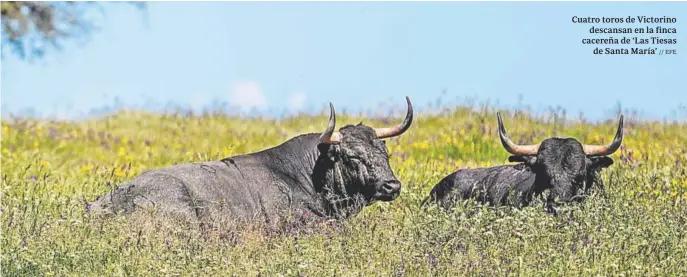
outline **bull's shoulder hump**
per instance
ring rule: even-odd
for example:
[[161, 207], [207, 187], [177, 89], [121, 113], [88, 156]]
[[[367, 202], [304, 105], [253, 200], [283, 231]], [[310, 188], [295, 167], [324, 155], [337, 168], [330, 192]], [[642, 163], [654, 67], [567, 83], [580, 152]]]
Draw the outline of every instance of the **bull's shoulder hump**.
[[519, 163], [517, 164], [503, 165], [502, 168], [503, 171], [513, 172], [520, 173], [532, 172], [530, 167], [527, 165], [523, 163]]
[[467, 176], [481, 175], [487, 172], [493, 168], [487, 167], [478, 167], [474, 168], [463, 168], [458, 170], [451, 174], [457, 178], [461, 178]]
[[511, 180], [511, 181], [516, 180], [522, 180], [533, 179], [536, 174], [531, 171], [529, 167], [523, 164], [517, 164], [515, 165], [508, 165], [500, 167], [497, 171], [493, 174], [496, 179]]
[[319, 142], [319, 133], [305, 133], [290, 138], [278, 144], [259, 150], [253, 152], [238, 154], [221, 159], [221, 161], [228, 160], [242, 161], [246, 161], [250, 162], [265, 156], [268, 156], [280, 153], [294, 147], [315, 147]]
[[455, 171], [454, 173], [448, 176], [457, 181], [461, 181], [471, 180], [478, 181], [487, 177], [490, 176], [505, 174], [516, 174], [528, 171], [528, 169], [519, 167], [516, 165], [496, 165], [494, 166], [486, 167], [466, 168]]

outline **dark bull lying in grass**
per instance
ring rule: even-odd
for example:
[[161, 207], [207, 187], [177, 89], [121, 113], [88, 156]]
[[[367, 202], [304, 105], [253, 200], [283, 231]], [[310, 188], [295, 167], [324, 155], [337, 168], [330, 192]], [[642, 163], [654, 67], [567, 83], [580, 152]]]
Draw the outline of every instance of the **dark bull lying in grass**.
[[230, 157], [221, 160], [183, 164], [147, 171], [103, 197], [88, 205], [90, 210], [110, 214], [121, 211], [130, 212], [141, 206], [152, 207], [185, 218], [202, 219], [211, 214], [234, 220], [256, 219], [269, 223], [283, 218], [284, 211], [291, 216], [311, 215], [317, 218], [347, 218], [376, 201], [393, 201], [401, 192], [401, 183], [395, 176], [389, 164], [389, 154], [383, 139], [401, 135], [410, 127], [413, 119], [413, 111], [410, 99], [406, 97], [408, 108], [404, 121], [393, 128], [372, 128], [362, 124], [346, 126], [335, 132], [336, 117], [334, 107], [330, 103], [330, 116], [327, 129], [321, 134], [312, 133], [299, 135], [275, 147], [258, 152]]
[[497, 113], [498, 121], [498, 130], [501, 142], [504, 148], [513, 155], [509, 157], [509, 162], [520, 162], [515, 165], [502, 165], [484, 168], [462, 169], [452, 173], [441, 180], [431, 191], [425, 202], [434, 201], [448, 208], [460, 199], [475, 199], [484, 204], [497, 205], [510, 205], [520, 207], [528, 205], [535, 196], [540, 196], [544, 190], [549, 190], [549, 195], [546, 201], [546, 208], [548, 212], [555, 214], [555, 206], [556, 200], [566, 203], [582, 200], [580, 192], [588, 193], [590, 188], [599, 182], [598, 173], [603, 169], [613, 164], [613, 160], [606, 156], [615, 152], [620, 147], [623, 137], [623, 118], [621, 114], [617, 131], [613, 140], [610, 144], [601, 146], [597, 145], [584, 145], [572, 138], [549, 138], [537, 145], [517, 145], [509, 139], [502, 121], [500, 113]]

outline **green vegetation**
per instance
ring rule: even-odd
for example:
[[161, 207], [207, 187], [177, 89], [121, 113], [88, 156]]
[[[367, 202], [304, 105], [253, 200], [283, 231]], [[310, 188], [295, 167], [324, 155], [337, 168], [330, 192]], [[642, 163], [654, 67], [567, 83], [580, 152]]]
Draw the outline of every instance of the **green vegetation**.
[[[84, 203], [148, 169], [192, 161], [207, 160], [268, 148], [302, 132], [320, 132], [326, 127], [327, 115], [313, 117], [301, 116], [278, 120], [245, 119], [209, 115], [185, 116], [122, 112], [110, 117], [76, 123], [2, 119], [2, 276], [389, 276], [687, 276], [687, 147], [687, 124], [637, 121], [626, 116], [624, 147], [613, 156], [616, 163], [602, 174], [606, 189], [605, 196], [598, 192], [584, 205], [563, 207], [559, 217], [548, 216], [539, 205], [521, 210], [482, 207], [468, 203], [449, 212], [418, 207], [433, 185], [456, 168], [506, 164], [508, 156], [497, 141], [495, 110], [460, 107], [436, 116], [417, 114], [413, 126], [405, 135], [388, 140], [392, 167], [403, 184], [401, 196], [393, 203], [376, 203], [345, 223], [331, 222], [297, 228], [286, 226], [282, 232], [266, 232], [258, 228], [233, 230], [221, 224], [207, 229], [136, 217], [101, 222], [84, 214]], [[604, 143], [612, 138], [618, 121], [615, 117], [600, 125], [570, 121], [556, 123], [519, 112], [514, 119], [504, 114], [509, 133], [516, 142], [531, 143], [554, 135], [575, 137], [586, 143]], [[375, 126], [387, 125], [402, 118], [371, 120], [339, 114], [338, 125], [364, 123]]]

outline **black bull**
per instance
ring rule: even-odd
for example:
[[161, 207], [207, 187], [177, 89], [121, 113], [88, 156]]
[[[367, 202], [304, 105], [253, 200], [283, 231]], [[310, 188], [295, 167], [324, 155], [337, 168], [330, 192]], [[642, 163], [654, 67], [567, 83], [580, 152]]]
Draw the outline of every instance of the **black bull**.
[[395, 176], [389, 164], [389, 154], [383, 139], [400, 135], [410, 127], [413, 119], [413, 111], [410, 99], [406, 97], [408, 108], [404, 121], [395, 127], [385, 128], [372, 128], [363, 124], [343, 126], [339, 131], [335, 131], [336, 118], [334, 109], [330, 102], [330, 116], [327, 129], [321, 134], [312, 133], [299, 135], [277, 146], [258, 152], [230, 157], [220, 160], [182, 164], [148, 171], [88, 205], [89, 210], [100, 214], [129, 213], [140, 207], [153, 207], [166, 213], [189, 219], [201, 219], [210, 214], [237, 220], [263, 220], [269, 223], [282, 218], [286, 214], [300, 216], [307, 214], [317, 217], [346, 218], [357, 212], [363, 207], [377, 201], [392, 201], [400, 194], [401, 183]]
[[519, 207], [527, 206], [535, 196], [539, 196], [546, 190], [550, 191], [546, 201], [547, 212], [555, 213], [556, 200], [566, 203], [583, 200], [579, 192], [588, 193], [590, 188], [599, 182], [598, 173], [613, 164], [613, 160], [607, 156], [618, 150], [623, 140], [623, 118], [621, 114], [617, 131], [612, 142], [607, 145], [584, 145], [572, 138], [549, 138], [536, 145], [517, 145], [509, 139], [502, 121], [500, 113], [497, 113], [499, 134], [502, 145], [511, 155], [508, 161], [520, 163], [513, 165], [502, 165], [483, 168], [463, 169], [453, 172], [437, 183], [423, 203], [437, 202], [445, 208], [455, 204], [456, 200], [467, 199], [475, 199], [480, 203], [492, 205], [507, 205]]

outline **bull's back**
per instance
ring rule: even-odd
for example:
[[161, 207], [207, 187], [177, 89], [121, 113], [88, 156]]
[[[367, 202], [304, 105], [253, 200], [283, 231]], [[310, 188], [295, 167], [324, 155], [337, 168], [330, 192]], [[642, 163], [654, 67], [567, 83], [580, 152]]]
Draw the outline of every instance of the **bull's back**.
[[529, 201], [535, 181], [535, 174], [528, 169], [523, 163], [516, 165], [505, 165], [494, 167], [490, 171], [480, 182], [484, 185], [486, 190], [484, 196], [484, 200], [493, 204], [504, 205], [512, 205], [519, 206]]
[[520, 187], [524, 184], [534, 183], [534, 174], [521, 166], [507, 165], [500, 165], [491, 167], [463, 169], [458, 170], [444, 177], [441, 181], [437, 183], [430, 193], [430, 199], [437, 201], [445, 205], [451, 205], [455, 200], [472, 198], [482, 202], [489, 202], [500, 203], [504, 202], [513, 191], [514, 188]]
[[208, 162], [189, 163], [161, 169], [157, 174], [172, 176], [182, 182], [187, 191], [190, 200], [189, 203], [195, 210], [197, 217], [202, 217], [213, 214], [224, 216], [241, 217], [252, 217], [259, 209], [256, 199], [255, 181], [250, 174], [245, 174], [236, 169], [231, 167], [224, 163], [219, 161], [210, 161]]
[[487, 168], [475, 168], [471, 169], [460, 169], [446, 176], [436, 184], [430, 193], [431, 200], [442, 200], [447, 197], [455, 195], [464, 198], [470, 197], [475, 186], [477, 184], [482, 180], [487, 172]]
[[265, 192], [264, 185], [255, 176], [265, 176], [264, 170], [250, 163], [245, 162], [238, 167], [230, 165], [220, 161], [210, 161], [208, 162], [186, 163], [148, 171], [134, 178], [128, 183], [122, 185], [107, 195], [91, 204], [91, 209], [100, 212], [104, 211], [129, 213], [141, 208], [153, 208], [159, 211], [186, 218], [197, 219], [212, 215], [235, 218], [250, 219], [263, 216], [262, 198], [261, 193]]

